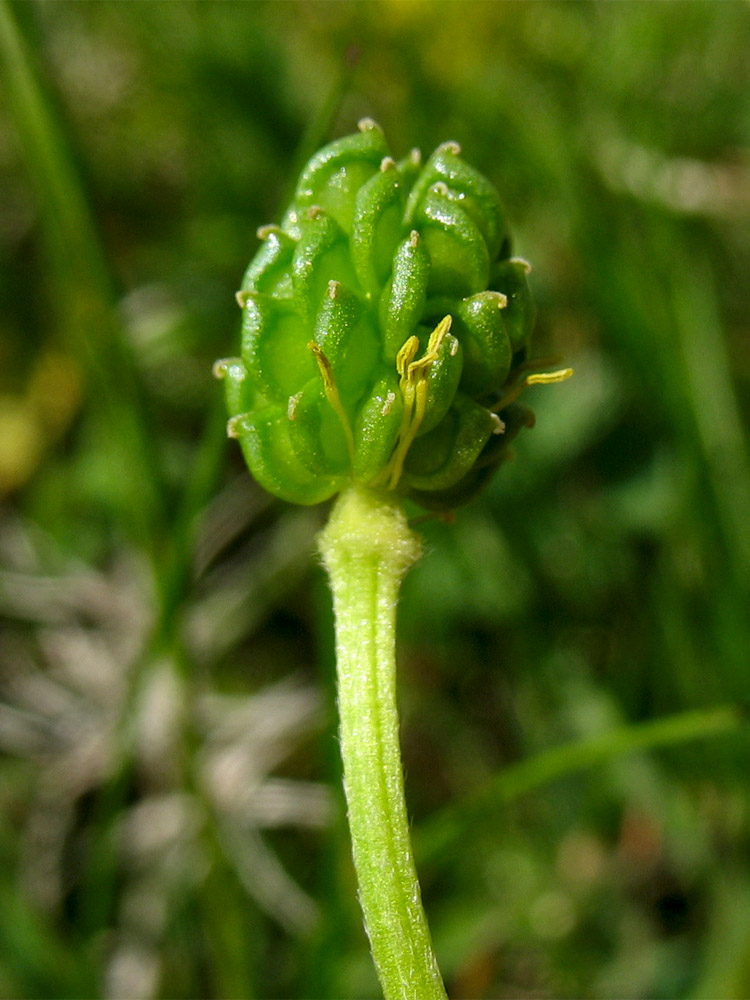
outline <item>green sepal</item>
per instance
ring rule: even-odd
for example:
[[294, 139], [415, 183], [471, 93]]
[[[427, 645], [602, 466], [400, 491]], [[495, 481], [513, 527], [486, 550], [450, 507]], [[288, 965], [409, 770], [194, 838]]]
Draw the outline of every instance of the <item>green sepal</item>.
[[492, 284], [507, 297], [507, 305], [503, 312], [504, 324], [514, 353], [526, 346], [533, 329], [536, 313], [527, 279], [530, 267], [526, 261], [520, 258], [512, 258], [497, 263], [493, 269]]
[[383, 158], [390, 155], [382, 130], [374, 123], [364, 119], [358, 133], [334, 141], [321, 149], [308, 161], [299, 180], [294, 200], [299, 210], [317, 204], [335, 218], [347, 233], [351, 231], [355, 195], [361, 187], [378, 169]]
[[483, 236], [470, 216], [463, 210], [459, 199], [454, 197], [444, 184], [438, 183], [429, 189], [415, 214], [413, 224], [421, 236], [431, 261], [431, 270], [428, 292], [432, 294], [466, 296], [487, 288], [490, 260]]
[[426, 509], [434, 511], [450, 511], [462, 506], [469, 502], [487, 486], [499, 466], [495, 464], [471, 470], [453, 486], [440, 490], [429, 490], [409, 489], [405, 492], [407, 497]]
[[309, 334], [293, 303], [257, 294], [249, 294], [243, 309], [242, 326], [242, 357], [250, 383], [269, 399], [285, 405], [288, 398], [301, 385], [310, 379], [315, 372], [315, 364], [307, 345]]
[[460, 157], [460, 149], [456, 143], [448, 142], [439, 146], [425, 164], [417, 182], [413, 188], [407, 204], [406, 217], [407, 224], [412, 224], [422, 203], [427, 196], [429, 189], [437, 182], [443, 182], [449, 189], [451, 199], [460, 201], [464, 209], [482, 234], [491, 260], [497, 256], [507, 235], [507, 229], [505, 215], [499, 195], [490, 181]]
[[380, 303], [380, 325], [382, 332], [384, 361], [394, 362], [398, 352], [421, 320], [426, 301], [430, 272], [430, 258], [418, 233], [414, 230], [395, 250], [393, 265], [393, 273], [383, 292]]
[[328, 476], [311, 473], [301, 465], [295, 454], [290, 438], [291, 424], [285, 411], [277, 407], [267, 407], [252, 414], [246, 414], [233, 420], [233, 434], [239, 441], [246, 461], [253, 475], [260, 485], [277, 497], [293, 503], [312, 505], [328, 499], [341, 489], [346, 481], [345, 477]]
[[517, 402], [502, 411], [501, 420], [502, 429], [500, 433], [493, 433], [478, 456], [474, 465], [474, 471], [488, 467], [495, 468], [512, 457], [512, 443], [523, 428], [532, 428], [535, 423], [535, 416], [533, 411], [523, 403]]
[[405, 199], [400, 174], [394, 162], [386, 160], [386, 165], [360, 188], [356, 198], [351, 237], [351, 254], [361, 287], [369, 297], [376, 298], [393, 265], [393, 253], [403, 230], [402, 218]]
[[263, 293], [282, 297], [291, 295], [292, 291], [289, 270], [295, 247], [295, 241], [278, 227], [270, 226], [259, 229], [259, 236], [264, 242], [246, 270], [241, 283], [241, 290]]
[[[418, 439], [428, 433], [442, 421], [452, 405], [461, 377], [463, 362], [463, 354], [459, 340], [449, 332], [445, 337], [438, 351], [438, 358], [431, 362], [427, 374], [428, 390], [426, 407], [417, 434]], [[428, 341], [424, 337], [423, 350]]]
[[347, 237], [334, 218], [319, 208], [313, 208], [307, 213], [301, 226], [301, 234], [294, 253], [292, 263], [292, 281], [296, 298], [305, 308], [307, 321], [312, 324], [326, 294], [330, 281], [334, 280], [351, 287], [356, 285], [356, 278], [350, 255]]
[[476, 399], [502, 386], [508, 377], [512, 361], [512, 348], [505, 326], [504, 315], [507, 302], [502, 294], [492, 291], [484, 291], [464, 299], [459, 303], [455, 313], [453, 331], [461, 342], [464, 355], [461, 389]]
[[357, 480], [364, 483], [371, 483], [386, 465], [394, 449], [402, 422], [404, 403], [399, 387], [399, 380], [394, 370], [383, 367], [380, 374], [359, 410], [354, 429], [355, 451], [354, 473]]
[[534, 423], [534, 413], [522, 403], [515, 403], [503, 412], [503, 432], [491, 434], [468, 473], [452, 486], [445, 489], [435, 490], [409, 489], [406, 495], [415, 502], [429, 510], [442, 511], [452, 510], [469, 502], [487, 486], [502, 463], [508, 460], [512, 455], [512, 441], [523, 427], [532, 427]]
[[402, 477], [405, 487], [421, 490], [437, 490], [450, 488], [469, 472], [493, 431], [498, 427], [498, 420], [493, 414], [464, 394], [458, 393], [451, 408], [443, 420], [428, 434], [416, 440], [407, 454]]

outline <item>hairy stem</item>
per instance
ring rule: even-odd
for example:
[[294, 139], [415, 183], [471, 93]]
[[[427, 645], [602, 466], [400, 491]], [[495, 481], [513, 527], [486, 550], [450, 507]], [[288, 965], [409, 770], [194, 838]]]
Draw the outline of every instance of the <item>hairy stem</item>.
[[373, 956], [386, 1000], [445, 1000], [446, 995], [432, 948], [413, 859], [404, 796], [395, 689], [395, 626], [397, 597], [402, 577], [420, 555], [420, 543], [409, 528], [401, 506], [389, 496], [354, 487], [341, 495], [320, 538], [320, 549], [331, 580], [335, 614], [341, 747], [349, 820], [360, 899]]

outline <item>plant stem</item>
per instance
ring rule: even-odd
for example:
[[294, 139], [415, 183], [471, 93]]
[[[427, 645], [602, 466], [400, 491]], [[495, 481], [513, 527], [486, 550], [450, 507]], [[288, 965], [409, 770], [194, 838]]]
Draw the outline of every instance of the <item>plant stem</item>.
[[403, 576], [420, 555], [421, 544], [409, 528], [401, 505], [390, 496], [354, 486], [341, 495], [318, 542], [331, 581], [335, 612], [340, 735], [348, 813], [360, 899], [371, 949], [386, 1000], [445, 1000], [446, 995], [432, 948], [413, 859], [404, 796], [395, 689], [395, 624], [398, 593]]

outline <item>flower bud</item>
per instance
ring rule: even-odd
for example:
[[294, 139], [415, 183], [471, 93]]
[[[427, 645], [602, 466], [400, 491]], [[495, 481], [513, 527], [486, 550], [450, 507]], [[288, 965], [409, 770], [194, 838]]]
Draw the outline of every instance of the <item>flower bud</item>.
[[[443, 143], [423, 166], [416, 150], [398, 164], [391, 157], [381, 129], [369, 119], [360, 123], [359, 132], [326, 145], [306, 164], [281, 225], [260, 228], [261, 247], [247, 269], [237, 297], [242, 309], [241, 357], [218, 362], [214, 370], [225, 382], [230, 435], [237, 438], [253, 476], [270, 492], [292, 502], [314, 505], [353, 483], [404, 495], [431, 509], [447, 509], [471, 499], [508, 455], [510, 438], [534, 419], [516, 400], [527, 380], [526, 352], [535, 314], [526, 279], [528, 264], [510, 256], [510, 243], [500, 198], [491, 183], [462, 159], [457, 143]], [[549, 382], [567, 372], [543, 377]]]

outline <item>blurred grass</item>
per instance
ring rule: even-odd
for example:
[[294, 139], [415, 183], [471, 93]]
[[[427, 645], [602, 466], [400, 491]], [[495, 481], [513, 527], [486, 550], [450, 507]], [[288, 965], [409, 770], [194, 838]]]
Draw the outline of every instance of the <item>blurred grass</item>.
[[502, 191], [519, 252], [534, 262], [538, 354], [562, 354], [577, 370], [566, 385], [529, 391], [538, 426], [517, 444], [518, 458], [453, 525], [424, 524], [429, 554], [407, 580], [401, 608], [403, 739], [416, 842], [439, 845], [423, 856], [424, 897], [453, 997], [745, 997], [750, 993], [748, 739], [739, 707], [749, 700], [750, 601], [750, 301], [750, 10], [745, 3], [493, 3], [386, 0], [301, 3], [4, 3], [0, 9], [0, 697], [0, 996], [363, 997], [377, 995], [355, 899], [339, 786], [328, 597], [312, 551], [325, 511], [291, 511], [261, 495], [225, 444], [211, 361], [232, 351], [238, 321], [231, 293], [256, 245], [255, 228], [277, 216], [300, 161], [331, 118], [330, 135], [343, 134], [365, 113], [381, 121], [397, 154], [453, 138]]

